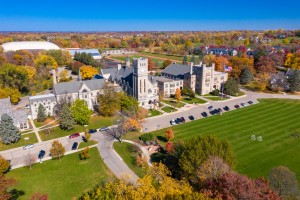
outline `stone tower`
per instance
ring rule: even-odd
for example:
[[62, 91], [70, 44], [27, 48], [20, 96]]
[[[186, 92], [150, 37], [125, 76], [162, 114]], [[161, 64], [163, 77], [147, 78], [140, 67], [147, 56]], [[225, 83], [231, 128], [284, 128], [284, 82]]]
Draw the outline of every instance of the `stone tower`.
[[136, 58], [134, 59], [133, 60], [133, 95], [142, 105], [146, 103], [147, 102], [140, 102], [147, 99], [148, 87], [148, 59], [146, 58]]
[[130, 67], [130, 58], [127, 56], [125, 61], [125, 65], [126, 67]]

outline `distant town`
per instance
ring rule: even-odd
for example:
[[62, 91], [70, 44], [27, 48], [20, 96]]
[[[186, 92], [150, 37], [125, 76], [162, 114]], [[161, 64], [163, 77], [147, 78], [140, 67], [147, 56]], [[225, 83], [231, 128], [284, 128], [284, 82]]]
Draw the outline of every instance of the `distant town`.
[[1, 175], [0, 199], [30, 199], [34, 200], [59, 199], [201, 199], [205, 200], [214, 199], [298, 199], [300, 195], [299, 185], [300, 177], [299, 159], [300, 153], [300, 30], [288, 30], [278, 29], [255, 31], [175, 31], [157, 32], [153, 31], [125, 32], [0, 32], [0, 165]]

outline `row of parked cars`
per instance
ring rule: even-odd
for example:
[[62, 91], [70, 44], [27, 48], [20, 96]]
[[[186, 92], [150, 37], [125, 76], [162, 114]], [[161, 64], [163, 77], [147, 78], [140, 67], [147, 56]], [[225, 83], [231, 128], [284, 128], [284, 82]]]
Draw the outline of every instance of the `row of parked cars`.
[[[170, 124], [173, 125], [184, 123], [186, 122], [185, 118], [183, 117], [178, 117], [180, 118], [172, 119], [170, 122]], [[188, 119], [192, 121], [193, 119], [194, 121], [194, 116], [190, 115], [189, 117], [188, 115]]]

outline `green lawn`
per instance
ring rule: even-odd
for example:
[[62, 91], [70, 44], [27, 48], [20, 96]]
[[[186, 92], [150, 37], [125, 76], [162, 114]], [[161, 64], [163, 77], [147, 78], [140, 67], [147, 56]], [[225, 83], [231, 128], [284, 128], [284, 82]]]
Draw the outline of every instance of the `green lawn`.
[[[259, 104], [228, 112], [220, 116], [214, 116], [172, 127], [175, 136], [175, 140], [184, 139], [189, 139], [198, 135], [214, 135], [222, 139], [227, 139], [233, 147], [235, 153], [237, 158], [237, 170], [252, 177], [267, 176], [270, 169], [276, 166], [282, 165], [286, 166], [296, 173], [300, 182], [300, 159], [296, 159], [300, 157], [300, 140], [293, 139], [290, 135], [294, 130], [300, 134], [300, 100], [294, 100], [262, 99]], [[263, 140], [262, 142], [250, 140], [251, 135], [262, 136]], [[152, 133], [156, 136], [163, 136], [166, 130], [160, 130]], [[140, 134], [131, 134], [135, 140]]]
[[206, 101], [198, 98], [192, 98], [184, 96], [183, 96], [181, 100], [182, 101], [189, 104], [193, 104], [193, 103], [197, 104], [201, 104], [206, 103]]
[[159, 111], [154, 109], [150, 109], [149, 112], [148, 118], [149, 117], [157, 116], [163, 114]]
[[[3, 144], [0, 142], [0, 151], [2, 151], [10, 149], [19, 147], [24, 146], [30, 144], [37, 143], [37, 139], [35, 135], [35, 133], [29, 133], [31, 134], [22, 135], [19, 141], [16, 143], [11, 144], [7, 145]], [[29, 137], [29, 140], [24, 140], [24, 138], [26, 138]]]
[[178, 110], [174, 108], [169, 106], [165, 106], [162, 108], [160, 109], [163, 110], [163, 111], [168, 113], [173, 112]]
[[203, 98], [205, 98], [215, 101], [226, 100], [226, 98], [222, 98], [218, 96], [206, 96]]
[[90, 151], [90, 159], [83, 161], [79, 160], [78, 152], [64, 157], [60, 160], [52, 160], [46, 161], [41, 164], [40, 163], [33, 165], [32, 170], [27, 167], [16, 169], [9, 172], [6, 176], [16, 178], [18, 183], [16, 189], [25, 191], [25, 195], [19, 199], [29, 199], [35, 193], [48, 194], [48, 199], [59, 200], [69, 200], [73, 197], [78, 197], [86, 190], [90, 189], [98, 183], [110, 179], [111, 175], [99, 155], [97, 148], [92, 148]]
[[[120, 61], [126, 62], [125, 61], [127, 56], [130, 58], [131, 64], [133, 59], [134, 58], [138, 58], [143, 56], [145, 55], [137, 54], [133, 54], [135, 55], [130, 55], [115, 56], [111, 56], [109, 57]], [[158, 67], [159, 68], [161, 68], [164, 61], [164, 60], [156, 58], [151, 58], [152, 62], [153, 60], [154, 65]]]
[[[54, 117], [50, 117], [48, 118], [43, 122], [39, 122], [36, 120], [34, 120], [34, 123], [36, 127], [40, 127], [45, 125], [55, 120], [55, 118]], [[49, 125], [52, 126], [58, 124], [58, 122], [54, 122]]]
[[[140, 178], [144, 176], [145, 175], [145, 171], [140, 167], [135, 164], [135, 159], [138, 154], [142, 152], [140, 150], [136, 148], [136, 146], [132, 144], [124, 142], [122, 143], [118, 142], [114, 142], [113, 146], [116, 151], [121, 157], [131, 170], [135, 172]], [[136, 149], [137, 150], [139, 151], [137, 153]]]
[[78, 149], [87, 147], [98, 143], [98, 142], [94, 140], [91, 140], [87, 142], [80, 142], [78, 148]]
[[137, 53], [143, 56], [149, 56], [158, 57], [160, 58], [174, 60], [181, 61], [183, 60], [183, 56], [177, 56], [162, 54], [153, 53], [145, 52], [141, 52]]
[[184, 103], [180, 102], [178, 102], [175, 100], [170, 100], [164, 99], [163, 102], [170, 105], [174, 107], [180, 108], [184, 106]]
[[[75, 128], [72, 130], [71, 131], [63, 130], [58, 126], [53, 128], [51, 134], [45, 134], [44, 131], [40, 131], [39, 133], [43, 141], [70, 135], [73, 133], [79, 132], [84, 132], [85, 130], [85, 128], [84, 127], [79, 125], [75, 125]], [[90, 129], [94, 129], [99, 128], [103, 126], [110, 126], [112, 122], [112, 118], [99, 116], [99, 115], [91, 116], [91, 118], [90, 123], [87, 128]]]

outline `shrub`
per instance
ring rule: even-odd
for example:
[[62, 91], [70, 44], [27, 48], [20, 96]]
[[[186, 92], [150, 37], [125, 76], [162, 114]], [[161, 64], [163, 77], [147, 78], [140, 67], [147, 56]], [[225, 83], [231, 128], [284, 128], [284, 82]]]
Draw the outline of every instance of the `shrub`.
[[219, 91], [220, 90], [216, 89], [211, 92], [209, 93], [214, 96], [219, 96]]
[[153, 139], [153, 135], [150, 133], [146, 133], [142, 135], [140, 136], [142, 137], [140, 137], [143, 142], [150, 141], [154, 140]]

